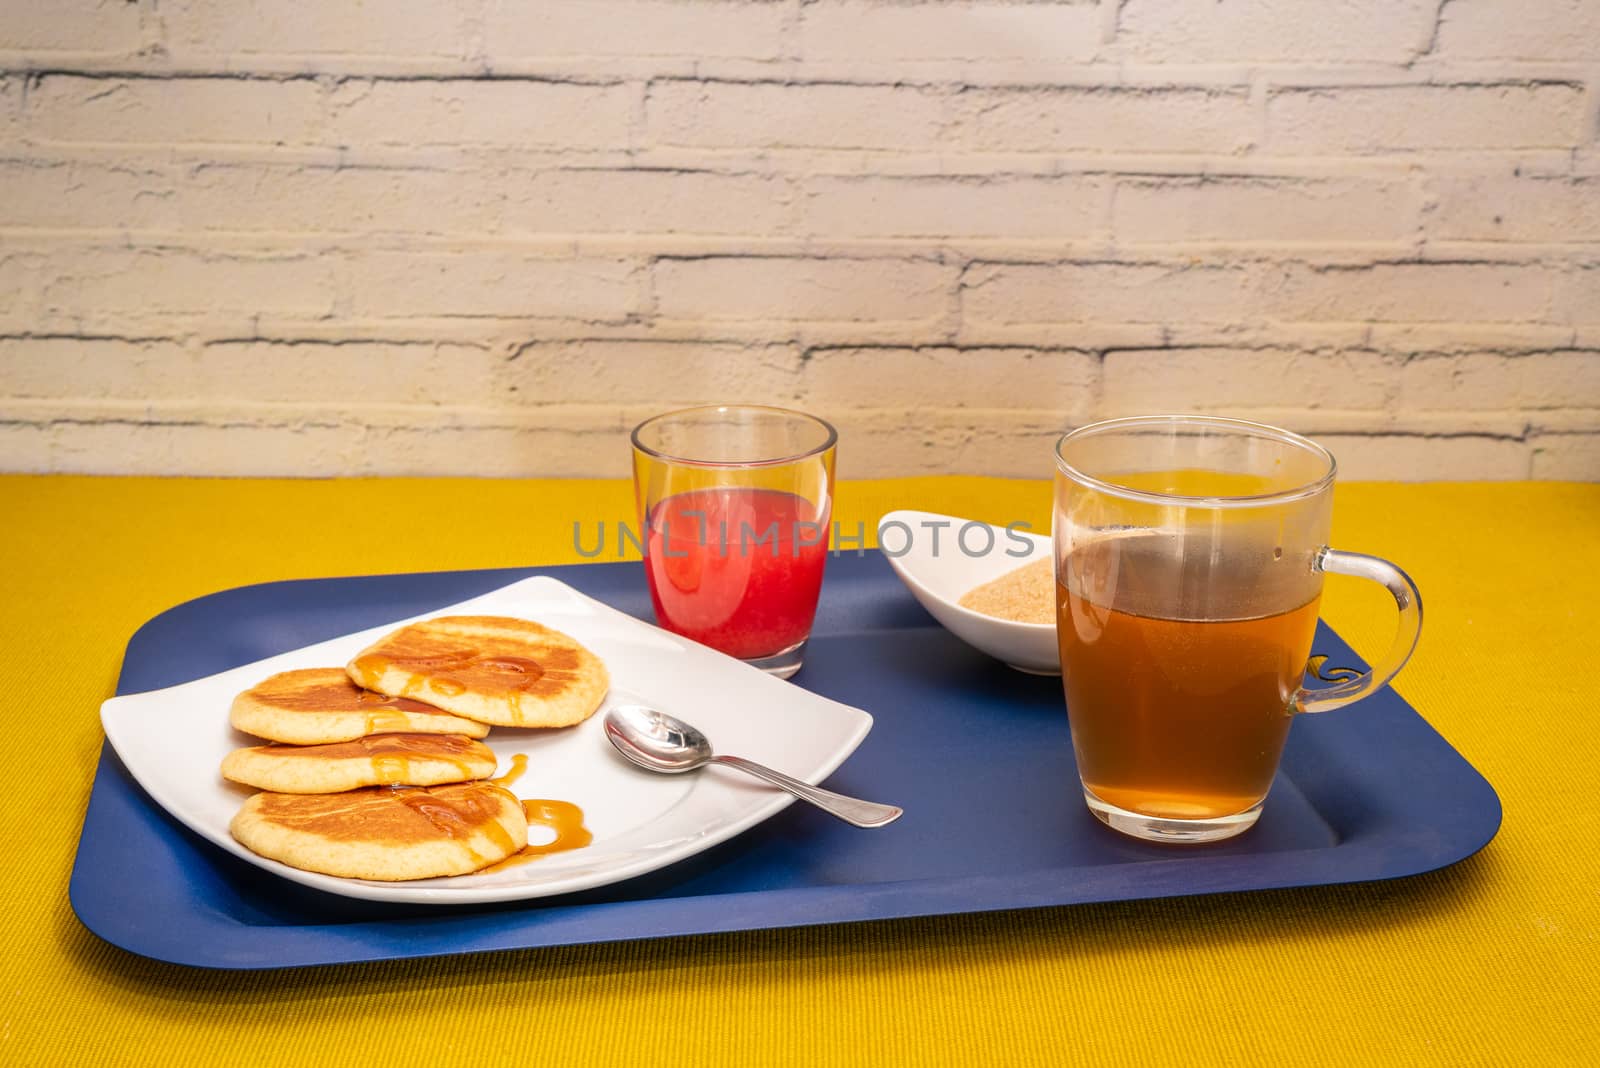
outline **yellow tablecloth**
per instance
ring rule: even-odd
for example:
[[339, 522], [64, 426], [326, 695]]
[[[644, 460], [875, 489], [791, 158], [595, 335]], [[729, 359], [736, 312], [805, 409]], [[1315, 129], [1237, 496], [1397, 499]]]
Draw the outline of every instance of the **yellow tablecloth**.
[[[2, 477], [5, 599], [0, 604], [0, 688], [6, 715], [0, 975], [0, 1063], [579, 1064], [1351, 1063], [1376, 1057], [1412, 1064], [1592, 1063], [1600, 1044], [1600, 759], [1592, 698], [1600, 655], [1600, 486], [1564, 484], [1350, 484], [1337, 489], [1335, 544], [1394, 558], [1419, 581], [1427, 611], [1421, 646], [1398, 689], [1500, 792], [1506, 821], [1480, 855], [1441, 872], [1380, 884], [938, 918], [266, 973], [205, 972], [156, 963], [105, 945], [76, 922], [66, 888], [102, 738], [97, 706], [112, 693], [126, 639], [145, 619], [191, 597], [247, 583], [301, 577], [575, 562], [572, 523], [629, 518], [631, 493], [624, 482], [425, 480], [255, 481]], [[1049, 491], [1043, 482], [938, 477], [842, 485], [836, 516], [848, 526], [899, 506], [1046, 525]], [[1384, 593], [1331, 579], [1323, 616], [1371, 656], [1387, 643], [1393, 616]]]

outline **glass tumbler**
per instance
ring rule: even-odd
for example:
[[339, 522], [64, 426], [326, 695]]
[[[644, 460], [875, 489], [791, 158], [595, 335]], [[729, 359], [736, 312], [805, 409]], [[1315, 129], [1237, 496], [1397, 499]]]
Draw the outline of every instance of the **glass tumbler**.
[[657, 621], [661, 626], [786, 679], [799, 670], [815, 613], [826, 560], [833, 494], [837, 433], [827, 422], [804, 413], [771, 407], [722, 405], [692, 408], [659, 415], [639, 424], [632, 432], [634, 486], [643, 539], [644, 566]]

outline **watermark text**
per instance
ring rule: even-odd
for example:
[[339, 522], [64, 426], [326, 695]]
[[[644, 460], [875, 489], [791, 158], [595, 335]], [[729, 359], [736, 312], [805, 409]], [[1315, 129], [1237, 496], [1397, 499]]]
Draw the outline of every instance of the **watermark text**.
[[[573, 548], [581, 558], [628, 558], [630, 551], [644, 557], [654, 552], [669, 558], [682, 558], [694, 553], [712, 553], [720, 558], [766, 554], [775, 559], [785, 554], [794, 558], [823, 546], [835, 557], [850, 552], [863, 557], [868, 550], [867, 524], [859, 522], [850, 527], [836, 521], [830, 526], [809, 521], [773, 522], [759, 528], [741, 521], [733, 530], [725, 519], [712, 524], [704, 511], [686, 510], [679, 514], [693, 521], [693, 529], [668, 524], [643, 536], [630, 523], [599, 521], [586, 528], [581, 521], [573, 521]], [[914, 522], [895, 519], [881, 522], [876, 529], [876, 546], [889, 558], [903, 557], [923, 545], [932, 558], [951, 553], [980, 559], [998, 551], [1014, 558], [1028, 558], [1035, 550], [1029, 536], [1033, 525], [1023, 520], [999, 526], [976, 521], [925, 519]]]

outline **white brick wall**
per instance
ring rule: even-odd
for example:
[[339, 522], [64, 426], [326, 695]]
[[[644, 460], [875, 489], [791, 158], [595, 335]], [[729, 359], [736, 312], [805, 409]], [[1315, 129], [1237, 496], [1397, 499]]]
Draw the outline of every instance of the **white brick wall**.
[[625, 475], [627, 426], [664, 407], [725, 399], [802, 406], [838, 422], [846, 475], [967, 472], [1044, 476], [1053, 435], [1084, 420], [1136, 411], [1194, 409], [1258, 417], [1316, 435], [1336, 450], [1347, 478], [1600, 478], [1600, 0], [399, 0], [362, 6], [299, 0], [0, 0], [0, 469], [213, 474]]
[[1189, 62], [1342, 63], [1406, 63], [1426, 50], [1440, 5], [1436, 0], [1203, 0], [1128, 0], [1120, 6], [1117, 43], [1126, 57], [1153, 62], [1171, 62], [1180, 57]]
[[1340, 85], [1270, 90], [1266, 109], [1267, 151], [1288, 154], [1322, 155], [1414, 151], [1465, 152], [1547, 148], [1565, 151], [1592, 139], [1585, 87], [1575, 81], [1462, 83], [1419, 85]]

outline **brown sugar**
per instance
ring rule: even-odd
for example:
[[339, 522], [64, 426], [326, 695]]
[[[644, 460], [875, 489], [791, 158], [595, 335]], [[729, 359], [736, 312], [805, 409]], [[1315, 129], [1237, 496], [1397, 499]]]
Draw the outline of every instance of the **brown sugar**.
[[982, 614], [1007, 620], [1028, 623], [1053, 623], [1055, 615], [1055, 589], [1052, 558], [1047, 555], [1041, 559], [1022, 565], [993, 580], [973, 588], [959, 599], [960, 606]]

